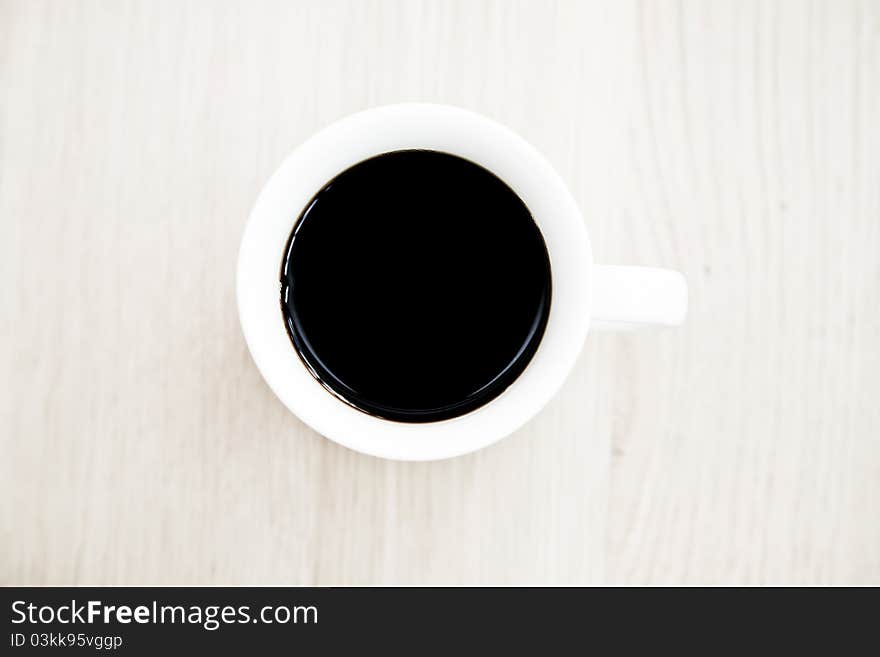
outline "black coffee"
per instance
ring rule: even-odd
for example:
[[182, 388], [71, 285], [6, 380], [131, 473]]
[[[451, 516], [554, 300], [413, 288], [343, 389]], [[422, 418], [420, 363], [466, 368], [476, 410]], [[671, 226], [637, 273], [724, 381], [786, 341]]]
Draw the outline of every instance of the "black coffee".
[[281, 305], [291, 339], [303, 361], [326, 388], [356, 408], [376, 416], [406, 422], [424, 422], [453, 418], [475, 409], [497, 397], [521, 374], [538, 347], [547, 321], [551, 296], [550, 264], [544, 241], [526, 206], [511, 188], [489, 171], [460, 157], [424, 149], [392, 152], [366, 160], [341, 173], [317, 193], [297, 221], [286, 250], [281, 277]]

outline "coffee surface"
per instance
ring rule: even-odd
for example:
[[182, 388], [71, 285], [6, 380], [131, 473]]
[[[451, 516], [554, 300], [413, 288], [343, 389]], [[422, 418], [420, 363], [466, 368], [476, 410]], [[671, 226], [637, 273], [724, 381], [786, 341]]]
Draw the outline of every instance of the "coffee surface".
[[285, 252], [281, 276], [281, 307], [290, 337], [302, 360], [326, 388], [360, 410], [380, 417], [407, 422], [422, 422], [446, 419], [467, 413], [497, 397], [520, 375], [536, 351], [546, 325], [551, 299], [550, 263], [543, 238], [528, 209], [512, 189], [487, 169], [457, 156], [428, 150], [408, 150], [384, 154], [361, 162], [338, 175], [316, 194], [296, 223]]

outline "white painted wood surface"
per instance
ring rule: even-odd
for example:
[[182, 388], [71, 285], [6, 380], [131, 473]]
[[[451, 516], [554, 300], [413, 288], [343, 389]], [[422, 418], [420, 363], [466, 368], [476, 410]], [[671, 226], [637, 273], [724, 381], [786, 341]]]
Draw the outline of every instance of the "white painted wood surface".
[[[686, 583], [880, 583], [880, 2], [507, 2], [65, 2], [1, 0], [0, 19], [0, 584]], [[524, 430], [478, 455], [432, 464], [395, 464], [348, 452], [310, 431], [283, 408], [259, 377], [238, 330], [233, 291], [235, 254], [247, 213], [262, 183], [291, 148], [331, 120], [368, 106], [404, 100], [446, 102], [482, 111], [520, 132], [550, 158], [579, 199], [600, 261], [680, 268], [691, 280], [691, 312], [686, 328], [653, 334], [592, 335], [563, 393]]]

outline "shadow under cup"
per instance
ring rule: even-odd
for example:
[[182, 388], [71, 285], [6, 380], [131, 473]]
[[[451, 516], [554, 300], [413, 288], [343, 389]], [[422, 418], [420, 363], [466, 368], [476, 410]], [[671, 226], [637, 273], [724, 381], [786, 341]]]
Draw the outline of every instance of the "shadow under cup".
[[296, 221], [286, 247], [281, 269], [281, 309], [291, 341], [305, 366], [328, 391], [355, 408], [381, 418], [411, 423], [439, 421], [461, 416], [490, 402], [508, 388], [527, 367], [543, 338], [551, 302], [551, 266], [545, 242], [526, 205], [512, 189], [492, 172], [464, 158], [434, 150], [404, 150], [382, 154], [358, 163], [333, 178], [312, 199]]

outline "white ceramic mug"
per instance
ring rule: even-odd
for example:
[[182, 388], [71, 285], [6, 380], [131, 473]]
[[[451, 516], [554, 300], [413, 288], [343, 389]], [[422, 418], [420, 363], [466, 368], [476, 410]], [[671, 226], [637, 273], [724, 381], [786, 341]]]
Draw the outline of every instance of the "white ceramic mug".
[[[429, 460], [453, 457], [483, 448], [513, 432], [538, 413], [562, 385], [578, 357], [589, 328], [627, 329], [653, 325], [672, 326], [683, 322], [687, 305], [687, 288], [683, 276], [675, 271], [643, 267], [594, 265], [588, 233], [574, 199], [548, 161], [521, 137], [490, 119], [460, 108], [426, 104], [401, 104], [370, 109], [345, 118], [320, 131], [289, 155], [262, 190], [252, 211], [242, 240], [238, 265], [237, 294], [242, 329], [254, 361], [272, 390], [291, 411], [321, 434], [351, 449], [380, 457], [403, 460]], [[430, 423], [405, 423], [375, 417], [350, 406], [331, 394], [313, 377], [296, 352], [287, 333], [280, 306], [280, 272], [284, 249], [294, 224], [310, 200], [329, 181], [349, 167], [375, 155], [405, 149], [430, 149], [454, 154], [480, 164], [506, 182], [526, 204], [543, 235], [550, 258], [553, 294], [547, 325], [539, 347], [525, 370], [504, 392], [480, 408], [459, 417]]]

